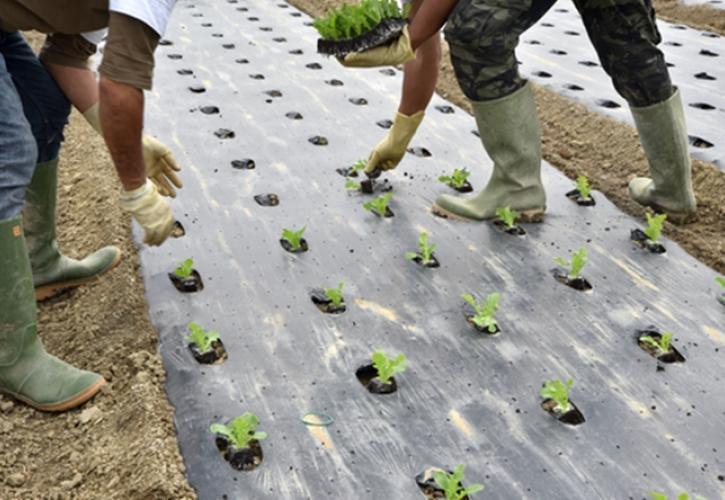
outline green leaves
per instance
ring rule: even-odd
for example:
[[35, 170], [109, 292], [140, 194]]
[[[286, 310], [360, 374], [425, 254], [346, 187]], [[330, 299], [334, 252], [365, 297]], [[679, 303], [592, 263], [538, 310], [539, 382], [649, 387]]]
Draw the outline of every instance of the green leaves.
[[362, 185], [358, 182], [357, 182], [350, 178], [346, 178], [346, 181], [345, 188], [349, 190], [360, 190]]
[[580, 277], [581, 273], [587, 262], [587, 253], [586, 249], [582, 247], [572, 255], [571, 263], [562, 258], [556, 258], [555, 262], [568, 271], [568, 276], [571, 281]]
[[444, 183], [454, 188], [459, 188], [463, 187], [466, 183], [470, 173], [467, 169], [463, 168], [464, 169], [454, 169], [453, 173], [449, 176], [447, 175], [443, 175], [438, 177], [439, 182]]
[[211, 432], [225, 436], [235, 448], [243, 448], [247, 446], [251, 440], [262, 440], [267, 437], [267, 433], [263, 432], [257, 432], [256, 429], [259, 424], [259, 420], [255, 414], [246, 411], [245, 413], [231, 421], [228, 425], [215, 423], [210, 426]]
[[344, 4], [338, 8], [328, 12], [326, 16], [315, 19], [313, 25], [317, 30], [322, 38], [328, 40], [338, 40], [357, 37], [369, 31], [386, 18], [402, 18], [403, 15], [396, 0], [362, 0], [359, 4], [353, 5]]
[[436, 244], [429, 244], [429, 237], [426, 232], [422, 232], [419, 237], [418, 244], [419, 249], [420, 253], [411, 252], [407, 252], [404, 254], [406, 259], [410, 260], [414, 260], [419, 257], [420, 257], [423, 265], [426, 265], [432, 261], [432, 255], [436, 248]]
[[295, 231], [295, 230], [284, 229], [282, 233], [282, 239], [288, 242], [292, 250], [299, 250], [301, 247], [302, 236], [307, 228], [303, 227], [300, 229]]
[[220, 336], [218, 332], [212, 331], [207, 332], [196, 323], [192, 322], [187, 325], [191, 333], [185, 338], [187, 342], [195, 345], [199, 351], [203, 353], [209, 351], [213, 342], [220, 340]]
[[673, 334], [666, 331], [657, 339], [651, 336], [647, 335], [639, 337], [639, 341], [644, 342], [660, 350], [661, 352], [666, 353], [670, 352], [672, 338]]
[[182, 279], [187, 279], [192, 275], [193, 265], [193, 258], [188, 258], [180, 263], [178, 267], [174, 271], [175, 275]]
[[[652, 500], [668, 500], [668, 496], [666, 494], [659, 492], [650, 492], [649, 495]], [[690, 500], [689, 493], [683, 492], [677, 495], [677, 500]], [[704, 497], [698, 495], [694, 495], [691, 500], [705, 500]]]
[[342, 289], [344, 285], [344, 282], [340, 282], [337, 288], [326, 288], [324, 291], [326, 296], [330, 301], [332, 305], [336, 306], [340, 306], [344, 300], [342, 292]]
[[592, 189], [586, 176], [582, 175], [579, 175], [576, 180], [576, 185], [580, 195], [582, 199], [588, 200], [590, 197]]
[[404, 372], [407, 367], [405, 355], [401, 354], [394, 359], [387, 356], [385, 352], [381, 350], [376, 350], [371, 357], [373, 365], [378, 374], [377, 377], [381, 383], [385, 384], [395, 375]]
[[490, 293], [484, 301], [478, 303], [471, 294], [462, 294], [461, 298], [469, 304], [474, 309], [475, 315], [469, 319], [480, 328], [486, 328], [489, 333], [496, 333], [498, 328], [498, 324], [494, 316], [498, 308], [500, 297], [500, 293]]
[[467, 496], [483, 490], [484, 486], [480, 484], [473, 484], [466, 488], [463, 487], [464, 475], [464, 464], [459, 464], [451, 474], [441, 471], [434, 472], [434, 479], [436, 483], [444, 492], [446, 500], [461, 500]]
[[655, 242], [660, 238], [663, 224], [667, 217], [667, 214], [663, 214], [652, 216], [648, 211], [645, 215], [647, 220], [648, 226], [644, 231], [645, 235], [652, 241]]
[[716, 277], [715, 280], [724, 290], [725, 288], [725, 278], [721, 277]]
[[569, 401], [568, 396], [570, 389], [573, 384], [573, 380], [571, 379], [567, 380], [564, 384], [558, 379], [546, 381], [540, 392], [541, 396], [546, 399], [550, 399], [557, 403], [557, 406], [561, 413], [565, 413], [570, 410], [571, 405]]
[[500, 221], [504, 224], [507, 229], [514, 229], [516, 222], [516, 220], [520, 214], [514, 210], [507, 206], [507, 207], [496, 208], [496, 214], [499, 218]]
[[363, 208], [377, 214], [381, 217], [385, 217], [387, 212], [387, 208], [389, 203], [392, 198], [392, 193], [387, 193], [371, 200], [363, 204]]

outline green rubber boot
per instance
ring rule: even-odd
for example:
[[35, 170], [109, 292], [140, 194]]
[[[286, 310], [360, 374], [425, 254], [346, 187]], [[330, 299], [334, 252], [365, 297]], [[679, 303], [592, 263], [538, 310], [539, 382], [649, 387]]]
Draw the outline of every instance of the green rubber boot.
[[438, 196], [433, 207], [433, 212], [441, 216], [469, 220], [484, 220], [496, 217], [496, 209], [508, 206], [520, 213], [519, 220], [526, 222], [542, 222], [546, 206], [546, 197], [541, 180], [541, 132], [531, 84], [527, 82], [525, 86], [508, 96], [497, 100], [473, 102], [473, 106], [479, 132], [484, 148], [494, 163], [493, 173], [485, 189], [470, 198], [457, 197], [445, 194]]
[[65, 289], [76, 287], [92, 281], [116, 266], [121, 261], [121, 250], [112, 246], [105, 247], [80, 261], [69, 258], [60, 253], [56, 237], [56, 213], [58, 160], [37, 164], [31, 183], [26, 190], [26, 205], [23, 213], [25, 234], [30, 257], [36, 296], [36, 300], [46, 299]]
[[644, 108], [632, 108], [632, 113], [649, 165], [651, 178], [634, 178], [629, 185], [630, 195], [637, 203], [668, 214], [668, 219], [674, 222], [683, 223], [692, 218], [696, 209], [696, 203], [691, 180], [691, 168], [684, 112], [679, 90], [675, 90], [673, 96], [666, 101]]
[[0, 221], [0, 305], [0, 391], [16, 398], [39, 410], [46, 411], [64, 411], [80, 406], [96, 394], [106, 381], [99, 375], [77, 369], [46, 353], [37, 335], [36, 326], [36, 308], [30, 264], [22, 231], [20, 216], [13, 219]]

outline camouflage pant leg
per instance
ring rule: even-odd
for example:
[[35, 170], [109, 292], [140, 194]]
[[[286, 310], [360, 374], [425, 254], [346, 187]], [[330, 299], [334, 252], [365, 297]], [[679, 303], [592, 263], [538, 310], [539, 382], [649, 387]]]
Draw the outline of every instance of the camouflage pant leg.
[[450, 47], [451, 58], [458, 81], [465, 95], [473, 101], [493, 100], [509, 95], [523, 86], [525, 81], [519, 74], [515, 51], [520, 35], [539, 20], [557, 0], [461, 0], [452, 13], [445, 28], [445, 35]]
[[589, 37], [594, 45], [604, 69], [610, 76], [618, 93], [632, 106], [641, 107], [652, 105], [669, 99], [674, 93], [663, 54], [657, 46], [662, 39], [656, 25], [654, 11], [649, 0], [574, 0], [586, 27]]

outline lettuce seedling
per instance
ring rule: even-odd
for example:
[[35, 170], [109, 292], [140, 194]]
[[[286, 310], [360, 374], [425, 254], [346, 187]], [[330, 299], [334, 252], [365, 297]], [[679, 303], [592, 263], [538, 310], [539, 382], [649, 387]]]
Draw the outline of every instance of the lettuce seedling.
[[192, 274], [193, 268], [193, 258], [188, 258], [179, 264], [179, 266], [175, 269], [174, 274], [180, 278], [185, 279], [189, 278]]
[[444, 471], [436, 471], [434, 474], [434, 479], [436, 483], [444, 492], [446, 500], [461, 500], [467, 496], [483, 490], [484, 486], [480, 484], [473, 484], [465, 488], [463, 487], [464, 475], [464, 464], [459, 464], [451, 474]]
[[587, 252], [585, 248], [581, 248], [572, 255], [571, 263], [562, 258], [556, 258], [554, 261], [568, 271], [568, 276], [571, 281], [580, 277], [581, 273], [587, 262]]
[[381, 217], [385, 217], [388, 209], [388, 205], [392, 197], [392, 193], [387, 193], [367, 202], [363, 204], [363, 208], [377, 214]]
[[648, 335], [640, 337], [639, 340], [654, 347], [658, 349], [664, 353], [668, 353], [670, 350], [673, 334], [669, 332], [664, 332], [658, 340], [653, 337]]
[[564, 384], [558, 379], [554, 380], [545, 381], [544, 387], [540, 390], [540, 395], [544, 398], [553, 400], [557, 405], [558, 408], [561, 413], [567, 413], [571, 408], [571, 404], [568, 398], [569, 391], [573, 383], [572, 379], [567, 380]]
[[352, 166], [349, 171], [348, 175], [352, 175], [364, 170], [367, 164], [366, 161], [362, 160], [357, 160]]
[[349, 190], [360, 190], [362, 185], [358, 182], [357, 182], [350, 178], [346, 178], [346, 181], [345, 188]]
[[226, 437], [233, 446], [238, 449], [247, 447], [250, 441], [255, 440], [262, 440], [267, 437], [267, 433], [255, 431], [260, 422], [256, 415], [246, 411], [245, 413], [231, 421], [228, 425], [216, 423], [210, 426], [210, 431], [214, 433]]
[[592, 189], [588, 180], [586, 176], [582, 175], [579, 175], [576, 180], [577, 189], [582, 199], [586, 200], [590, 199]]
[[647, 220], [648, 226], [644, 231], [645, 235], [653, 242], [656, 242], [660, 237], [662, 232], [662, 228], [663, 224], [667, 217], [667, 214], [662, 214], [654, 216], [653, 217], [648, 211], [645, 215]]
[[489, 333], [495, 333], [498, 328], [498, 324], [494, 316], [498, 308], [500, 297], [500, 293], [490, 293], [484, 301], [478, 303], [471, 294], [462, 294], [461, 298], [467, 302], [475, 311], [475, 315], [469, 319], [480, 328], [487, 328]]
[[301, 249], [302, 236], [306, 229], [306, 227], [302, 227], [302, 228], [296, 231], [292, 230], [284, 229], [282, 233], [282, 239], [288, 242], [290, 246], [293, 251]]
[[344, 299], [343, 297], [342, 290], [344, 283], [340, 282], [337, 288], [326, 288], [324, 291], [325, 295], [330, 301], [333, 306], [339, 306], [343, 303]]
[[214, 331], [206, 331], [197, 324], [193, 322], [188, 324], [188, 327], [191, 333], [186, 337], [186, 341], [196, 346], [200, 353], [207, 353], [212, 347], [213, 342], [220, 340], [220, 336], [218, 332]]
[[507, 229], [512, 229], [516, 226], [516, 221], [520, 214], [514, 210], [507, 206], [507, 207], [496, 208], [496, 214]]
[[453, 173], [449, 176], [447, 175], [443, 175], [438, 178], [439, 182], [444, 183], [454, 188], [459, 188], [463, 187], [466, 183], [470, 173], [467, 169], [463, 168], [464, 169], [454, 169]]
[[382, 384], [386, 384], [391, 380], [394, 375], [404, 372], [407, 367], [405, 355], [401, 354], [394, 359], [387, 356], [387, 354], [381, 350], [376, 350], [371, 357], [373, 366], [377, 372], [377, 378]]
[[403, 18], [402, 13], [396, 0], [362, 0], [359, 4], [353, 5], [344, 4], [339, 8], [329, 11], [326, 16], [315, 19], [313, 25], [317, 30], [322, 38], [328, 40], [338, 40], [357, 37], [371, 30], [386, 18]]
[[715, 280], [724, 290], [725, 288], [725, 278], [721, 277], [716, 277]]
[[432, 255], [436, 248], [436, 244], [429, 244], [429, 238], [427, 232], [422, 232], [419, 237], [418, 244], [420, 252], [419, 254], [414, 252], [406, 252], [404, 256], [409, 260], [414, 260], [419, 257], [421, 258], [421, 263], [425, 265], [429, 264], [432, 260]]
[[[666, 494], [659, 492], [651, 492], [649, 493], [651, 500], [668, 500], [668, 496]], [[676, 500], [690, 500], [689, 494], [685, 492], [681, 492], [683, 493], [678, 494]], [[698, 495], [694, 495], [691, 500], [705, 500], [704, 498]]]

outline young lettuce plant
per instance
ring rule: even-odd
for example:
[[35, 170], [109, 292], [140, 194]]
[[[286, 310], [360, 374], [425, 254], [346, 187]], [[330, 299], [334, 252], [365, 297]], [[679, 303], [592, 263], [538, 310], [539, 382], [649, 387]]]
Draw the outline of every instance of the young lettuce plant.
[[368, 32], [385, 19], [392, 18], [402, 18], [402, 13], [396, 0], [362, 0], [359, 4], [353, 5], [344, 4], [340, 7], [327, 13], [325, 17], [316, 19], [313, 24], [323, 39], [328, 40], [337, 40], [353, 38]]
[[571, 263], [562, 258], [556, 258], [555, 262], [568, 271], [568, 276], [570, 280], [574, 280], [580, 277], [581, 273], [587, 262], [587, 252], [585, 248], [581, 248], [572, 255]]
[[[659, 492], [651, 492], [649, 493], [651, 500], [668, 500], [668, 496], [666, 494]], [[690, 500], [690, 496], [687, 492], [683, 492], [677, 495], [676, 500]], [[694, 495], [691, 500], [705, 500], [704, 498], [698, 495]]]
[[467, 487], [463, 487], [464, 475], [464, 464], [459, 464], [451, 474], [444, 471], [436, 471], [434, 474], [434, 479], [439, 488], [443, 490], [446, 500], [461, 500], [467, 496], [483, 490], [484, 486], [480, 484], [473, 484]]
[[661, 335], [659, 339], [656, 339], [650, 335], [646, 335], [639, 338], [640, 341], [659, 349], [664, 355], [670, 351], [673, 334], [666, 331]]
[[486, 329], [491, 334], [498, 332], [498, 324], [494, 316], [498, 308], [500, 297], [500, 293], [490, 293], [484, 301], [478, 303], [471, 294], [462, 294], [461, 298], [469, 304], [473, 309], [475, 314], [470, 319], [476, 326], [482, 329]]
[[186, 341], [196, 346], [200, 353], [205, 353], [212, 349], [212, 344], [215, 342], [220, 340], [220, 336], [218, 332], [214, 331], [206, 331], [197, 324], [193, 322], [188, 324], [190, 334], [186, 337]]
[[645, 235], [653, 242], [657, 242], [661, 235], [662, 231], [662, 227], [667, 217], [667, 214], [663, 214], [652, 216], [648, 211], [645, 215], [647, 220], [648, 226], [644, 231]]
[[255, 431], [259, 423], [258, 417], [254, 414], [246, 411], [245, 413], [231, 421], [228, 425], [216, 423], [211, 425], [210, 430], [212, 433], [224, 436], [236, 449], [246, 448], [252, 440], [261, 441], [267, 437], [267, 433]]
[[722, 288], [724, 293], [720, 296], [719, 300], [721, 304], [725, 305], [725, 278], [721, 277], [716, 277], [715, 280]]
[[361, 183], [358, 182], [348, 177], [346, 180], [345, 188], [348, 190], [354, 190], [352, 191], [360, 190], [361, 188]]
[[383, 350], [376, 350], [371, 357], [373, 366], [377, 372], [377, 378], [382, 384], [386, 384], [390, 382], [394, 375], [402, 373], [407, 369], [405, 355], [401, 354], [394, 358], [389, 357]]
[[288, 243], [291, 251], [296, 251], [302, 249], [302, 237], [307, 227], [302, 227], [301, 229], [294, 231], [296, 230], [283, 229], [282, 236], [282, 240]]
[[179, 264], [179, 266], [175, 269], [174, 274], [181, 279], [187, 279], [192, 276], [193, 266], [194, 263], [192, 258], [188, 258]]
[[422, 232], [419, 237], [418, 246], [420, 251], [419, 253], [411, 252], [406, 252], [404, 255], [406, 259], [410, 260], [421, 259], [421, 263], [425, 266], [432, 262], [433, 262], [433, 253], [436, 248], [436, 244], [429, 244], [429, 237], [426, 232]]
[[330, 302], [333, 306], [338, 307], [344, 302], [342, 291], [345, 282], [340, 282], [337, 288], [326, 288], [324, 291], [325, 295]]
[[382, 217], [386, 217], [389, 211], [388, 206], [389, 203], [392, 198], [392, 193], [387, 193], [367, 202], [363, 203], [363, 208], [372, 212]]
[[467, 182], [470, 173], [467, 169], [463, 168], [464, 169], [454, 169], [451, 175], [442, 175], [438, 177], [439, 182], [446, 184], [453, 188], [462, 188]]
[[573, 380], [570, 379], [563, 383], [558, 379], [546, 381], [543, 388], [541, 389], [540, 394], [543, 398], [552, 400], [555, 402], [560, 413], [566, 413], [572, 408], [568, 396], [570, 389], [573, 384]]
[[584, 200], [589, 200], [591, 197], [591, 192], [592, 190], [589, 182], [586, 176], [582, 175], [579, 175], [576, 180], [576, 186], [581, 198]]
[[513, 229], [516, 225], [516, 221], [520, 214], [514, 210], [507, 206], [507, 207], [496, 208], [496, 214], [501, 222], [507, 230]]

